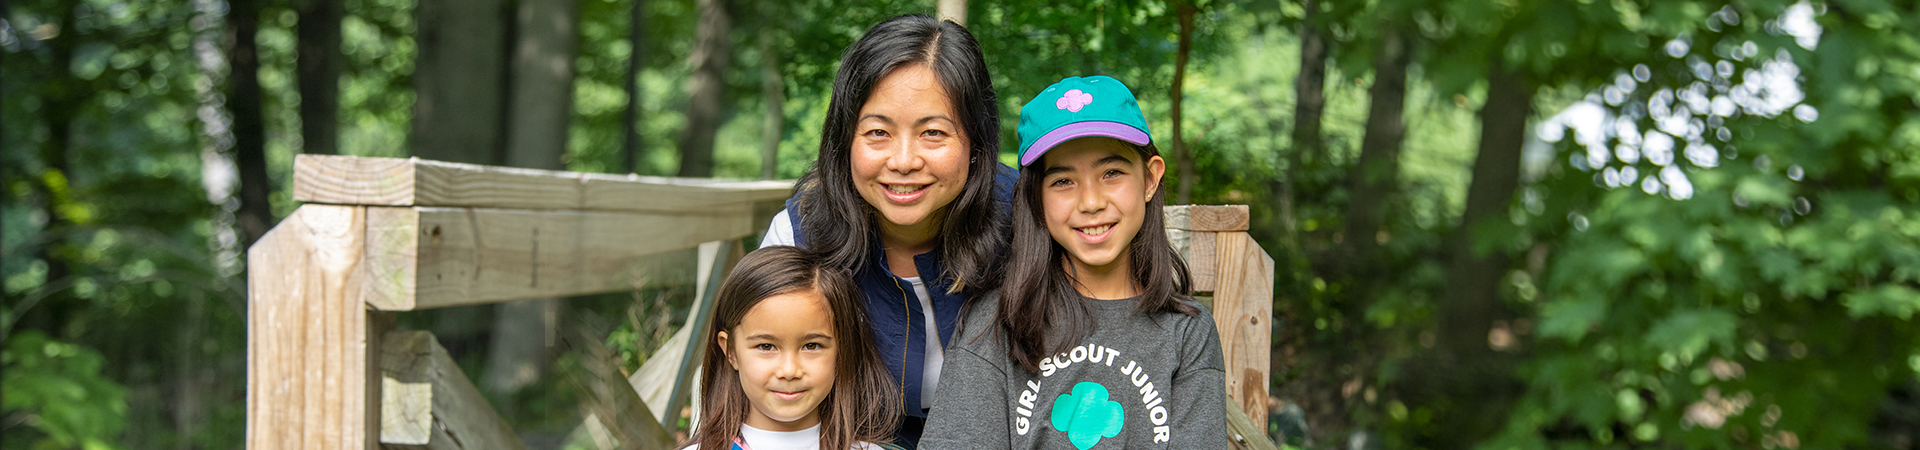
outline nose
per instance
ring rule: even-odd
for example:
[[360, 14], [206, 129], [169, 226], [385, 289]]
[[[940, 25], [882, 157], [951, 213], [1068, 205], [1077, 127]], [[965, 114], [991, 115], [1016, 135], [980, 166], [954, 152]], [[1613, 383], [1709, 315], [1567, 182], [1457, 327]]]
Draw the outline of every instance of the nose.
[[1079, 212], [1090, 214], [1098, 213], [1104, 210], [1110, 203], [1107, 193], [1103, 190], [1097, 187], [1096, 183], [1083, 183], [1081, 188], [1074, 190], [1077, 194], [1076, 207]]
[[889, 149], [886, 162], [886, 169], [898, 173], [909, 173], [919, 170], [925, 166], [925, 160], [921, 153], [921, 149], [917, 139], [898, 139], [893, 148]]
[[778, 378], [784, 380], [797, 380], [801, 378], [805, 375], [804, 367], [801, 363], [800, 359], [800, 355], [790, 352], [785, 352], [780, 358], [775, 367], [774, 375]]

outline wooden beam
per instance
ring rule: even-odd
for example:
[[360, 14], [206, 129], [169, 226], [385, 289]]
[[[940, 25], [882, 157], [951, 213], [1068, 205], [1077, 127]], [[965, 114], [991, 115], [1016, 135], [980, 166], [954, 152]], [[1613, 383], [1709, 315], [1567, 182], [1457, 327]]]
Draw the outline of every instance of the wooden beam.
[[748, 206], [715, 206], [699, 214], [679, 213], [594, 212], [424, 207], [368, 207], [368, 284], [363, 295], [369, 305], [382, 310], [412, 310], [533, 298], [566, 296], [635, 289], [645, 276], [643, 260], [649, 255], [694, 247], [702, 242], [742, 238], [754, 231]]
[[294, 170], [294, 199], [301, 202], [377, 206], [434, 206], [548, 210], [552, 209], [684, 213], [700, 213], [719, 206], [723, 208], [784, 201], [791, 193], [792, 181], [734, 181], [686, 178], [649, 177], [525, 169], [409, 159], [319, 155], [297, 155]]
[[493, 409], [431, 333], [424, 331], [391, 331], [384, 336], [381, 363], [382, 385], [380, 441], [385, 449], [421, 449], [444, 450], [479, 449], [524, 450], [523, 443]]
[[1228, 439], [1231, 448], [1235, 450], [1279, 450], [1279, 447], [1266, 434], [1264, 426], [1257, 425], [1241, 409], [1232, 396], [1228, 396], [1223, 399], [1226, 404], [1226, 414], [1228, 425]]
[[371, 332], [369, 313], [356, 295], [364, 281], [360, 257], [364, 246], [365, 208], [323, 205], [304, 205], [282, 221], [249, 249], [248, 285], [246, 447], [256, 449], [366, 449], [376, 446], [378, 380], [370, 368], [377, 366], [369, 345], [379, 340]]
[[578, 370], [562, 372], [579, 394], [582, 410], [586, 412], [589, 432], [597, 431], [618, 442], [620, 448], [630, 450], [669, 450], [677, 443], [667, 429], [662, 428], [658, 420], [622, 374], [616, 358], [600, 341], [600, 336], [582, 331], [568, 337], [567, 343], [578, 356], [580, 363]]
[[1243, 231], [1249, 229], [1250, 214], [1248, 205], [1179, 205], [1166, 207], [1163, 212], [1166, 222], [1166, 228], [1170, 230], [1209, 231]]
[[1272, 294], [1275, 263], [1252, 237], [1243, 232], [1220, 232], [1215, 235], [1217, 258], [1214, 265], [1218, 277], [1214, 295], [1213, 314], [1221, 339], [1228, 395], [1237, 400], [1241, 409], [1254, 424], [1266, 424], [1271, 347]]

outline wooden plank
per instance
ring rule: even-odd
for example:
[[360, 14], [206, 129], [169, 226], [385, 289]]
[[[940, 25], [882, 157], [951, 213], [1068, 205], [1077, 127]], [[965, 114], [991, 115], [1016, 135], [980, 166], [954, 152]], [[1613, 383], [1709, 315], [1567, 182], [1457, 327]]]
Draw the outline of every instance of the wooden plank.
[[248, 291], [247, 447], [258, 449], [300, 448], [309, 449], [372, 448], [378, 425], [367, 400], [378, 387], [368, 382], [369, 342], [379, 341], [369, 333], [369, 313], [357, 297], [362, 280], [359, 265], [364, 244], [365, 208], [306, 204], [282, 221], [249, 250]]
[[1166, 207], [1163, 212], [1166, 222], [1166, 228], [1193, 231], [1241, 231], [1248, 230], [1250, 225], [1250, 214], [1248, 205], [1178, 205]]
[[1243, 412], [1256, 424], [1266, 424], [1271, 347], [1272, 294], [1275, 263], [1251, 236], [1243, 232], [1221, 232], [1216, 235], [1218, 284], [1214, 292], [1214, 318], [1221, 337], [1228, 395], [1237, 401]]
[[1196, 292], [1214, 292], [1217, 287], [1217, 243], [1218, 235], [1230, 233], [1199, 231], [1192, 231], [1190, 235], [1187, 253], [1182, 255], [1186, 259], [1193, 284], [1192, 289]]
[[388, 332], [383, 338], [381, 369], [382, 386], [380, 443], [387, 449], [422, 449], [445, 450], [468, 449], [525, 449], [523, 443], [497, 414], [430, 332], [401, 330]]
[[754, 230], [747, 205], [729, 208], [713, 207], [701, 214], [679, 214], [422, 207], [369, 207], [368, 240], [381, 243], [381, 248], [369, 250], [367, 304], [382, 310], [413, 310], [531, 298], [556, 297], [634, 289], [645, 276], [646, 256], [689, 248], [702, 242], [742, 238]]
[[324, 155], [297, 155], [295, 164], [294, 199], [301, 202], [356, 205], [472, 207], [518, 209], [574, 209], [673, 213], [705, 211], [715, 207], [732, 207], [785, 200], [791, 192], [792, 181], [739, 181], [565, 172], [478, 165], [425, 160]]
[[[701, 361], [705, 359], [708, 339], [716, 330], [709, 330], [716, 297], [723, 280], [732, 267], [744, 255], [740, 241], [701, 243], [698, 259], [695, 303], [690, 309], [688, 318], [684, 327], [691, 330], [673, 385], [673, 389], [666, 406], [664, 415], [659, 416], [663, 427], [670, 431], [678, 427], [680, 406], [699, 397], [691, 392], [697, 388], [696, 379]], [[699, 409], [697, 405], [693, 409], [696, 422]]]
[[670, 433], [661, 425], [615, 364], [615, 358], [598, 337], [583, 331], [568, 337], [567, 344], [579, 354], [580, 370], [562, 372], [579, 393], [582, 409], [586, 411], [589, 431], [598, 430], [619, 443], [618, 448], [633, 450], [666, 450], [674, 447], [675, 441]]
[[1278, 450], [1279, 448], [1265, 433], [1265, 427], [1257, 425], [1240, 408], [1230, 395], [1224, 398], [1226, 404], [1226, 415], [1228, 423], [1228, 439], [1231, 448], [1237, 450]]

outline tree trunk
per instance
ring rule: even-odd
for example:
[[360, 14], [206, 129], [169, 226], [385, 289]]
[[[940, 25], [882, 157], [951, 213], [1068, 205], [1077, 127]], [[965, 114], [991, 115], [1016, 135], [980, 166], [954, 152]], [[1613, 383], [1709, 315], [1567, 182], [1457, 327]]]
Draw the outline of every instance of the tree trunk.
[[482, 164], [501, 164], [506, 123], [504, 117], [506, 30], [510, 27], [505, 0], [420, 0], [415, 9], [416, 37], [416, 65], [412, 78], [416, 96], [410, 143], [413, 155], [425, 159]]
[[726, 84], [723, 76], [727, 72], [731, 51], [728, 37], [731, 26], [728, 7], [723, 0], [696, 0], [699, 17], [696, 46], [691, 55], [693, 73], [689, 83], [691, 97], [687, 115], [687, 126], [680, 142], [681, 160], [678, 175], [684, 177], [711, 177], [713, 172], [713, 153], [717, 131], [722, 121], [723, 102], [726, 96]]
[[[1436, 414], [1436, 430], [1450, 430], [1433, 437], [1432, 448], [1464, 448], [1492, 436], [1505, 421], [1512, 402], [1522, 390], [1513, 372], [1513, 359], [1493, 351], [1486, 340], [1499, 309], [1499, 285], [1508, 268], [1507, 258], [1497, 250], [1484, 255], [1475, 253], [1477, 229], [1508, 218], [1507, 211], [1519, 182], [1521, 157], [1533, 89], [1525, 75], [1506, 67], [1496, 59], [1490, 71], [1487, 99], [1481, 113], [1481, 137], [1461, 225], [1448, 237], [1448, 289], [1442, 299], [1438, 359], [1425, 364], [1438, 388], [1426, 402], [1450, 405], [1444, 413]], [[1469, 399], [1474, 401], [1460, 402], [1452, 399]]]
[[631, 51], [628, 61], [625, 83], [627, 102], [623, 125], [622, 170], [628, 173], [637, 173], [642, 143], [638, 130], [642, 106], [639, 79], [643, 66], [642, 62], [645, 27], [644, 12], [645, 0], [634, 0], [631, 11], [629, 37]]
[[1398, 174], [1398, 162], [1405, 132], [1404, 103], [1406, 88], [1406, 73], [1410, 57], [1406, 40], [1390, 20], [1384, 24], [1379, 50], [1376, 56], [1374, 81], [1370, 88], [1370, 111], [1359, 159], [1349, 176], [1352, 194], [1347, 210], [1344, 242], [1348, 250], [1344, 256], [1352, 266], [1368, 260], [1379, 243], [1376, 239], [1385, 216], [1383, 203], [1394, 187]]
[[763, 30], [760, 37], [763, 98], [766, 105], [766, 116], [763, 125], [761, 156], [761, 178], [770, 180], [777, 177], [778, 148], [784, 131], [784, 98], [783, 82], [780, 72], [778, 51], [772, 31]]
[[1295, 81], [1296, 94], [1295, 117], [1291, 138], [1291, 150], [1287, 156], [1288, 166], [1277, 188], [1279, 200], [1278, 221], [1283, 228], [1282, 233], [1286, 241], [1297, 245], [1297, 228], [1294, 208], [1296, 182], [1308, 157], [1320, 155], [1322, 119], [1325, 100], [1324, 88], [1327, 50], [1322, 32], [1323, 27], [1319, 22], [1319, 4], [1317, 0], [1305, 0], [1305, 11], [1300, 30], [1301, 48], [1300, 72]]
[[937, 18], [939, 19], [952, 21], [960, 25], [965, 26], [967, 21], [968, 11], [968, 0], [939, 0]]
[[259, 64], [255, 39], [260, 8], [258, 0], [231, 0], [227, 17], [229, 37], [227, 54], [229, 62], [227, 108], [231, 115], [235, 161], [238, 169], [240, 204], [236, 219], [244, 237], [242, 248], [249, 247], [270, 229], [274, 220], [268, 198], [272, 187], [266, 166], [261, 89], [258, 78]]
[[1190, 204], [1194, 173], [1193, 159], [1185, 146], [1182, 131], [1182, 112], [1184, 80], [1191, 49], [1194, 16], [1197, 8], [1190, 0], [1179, 4], [1176, 8], [1178, 24], [1178, 40], [1174, 75], [1170, 91], [1172, 149], [1178, 166], [1178, 184], [1175, 204]]
[[298, 16], [297, 35], [297, 74], [300, 105], [302, 152], [310, 154], [338, 154], [339, 73], [343, 56], [341, 52], [341, 21], [344, 13], [341, 0], [300, 0], [293, 3]]
[[[517, 7], [516, 35], [509, 79], [512, 84], [508, 113], [511, 126], [507, 128], [507, 166], [557, 170], [564, 169], [568, 139], [579, 14], [578, 3], [573, 0], [522, 0]], [[499, 393], [510, 393], [540, 380], [554, 344], [563, 304], [555, 299], [529, 299], [497, 304], [486, 369], [480, 385]]]

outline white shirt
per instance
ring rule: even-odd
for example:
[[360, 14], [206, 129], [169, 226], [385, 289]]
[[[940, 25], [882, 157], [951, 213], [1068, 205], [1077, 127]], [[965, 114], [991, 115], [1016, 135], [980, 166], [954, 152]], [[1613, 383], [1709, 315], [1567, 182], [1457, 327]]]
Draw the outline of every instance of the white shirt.
[[[788, 432], [762, 430], [743, 423], [740, 430], [741, 439], [749, 450], [819, 450], [821, 425], [817, 424], [804, 430]], [[878, 446], [865, 442], [861, 442], [854, 445], [854, 450], [877, 450]], [[690, 450], [697, 450], [700, 445], [694, 444], [686, 448]]]
[[[929, 292], [920, 277], [903, 278], [911, 284], [922, 308], [925, 327], [927, 334], [925, 354], [923, 365], [923, 376], [920, 409], [930, 408], [942, 367], [944, 353], [938, 337], [940, 336]], [[791, 246], [795, 244], [794, 232], [787, 211], [783, 209], [774, 216], [761, 243], [760, 248], [781, 245]]]

